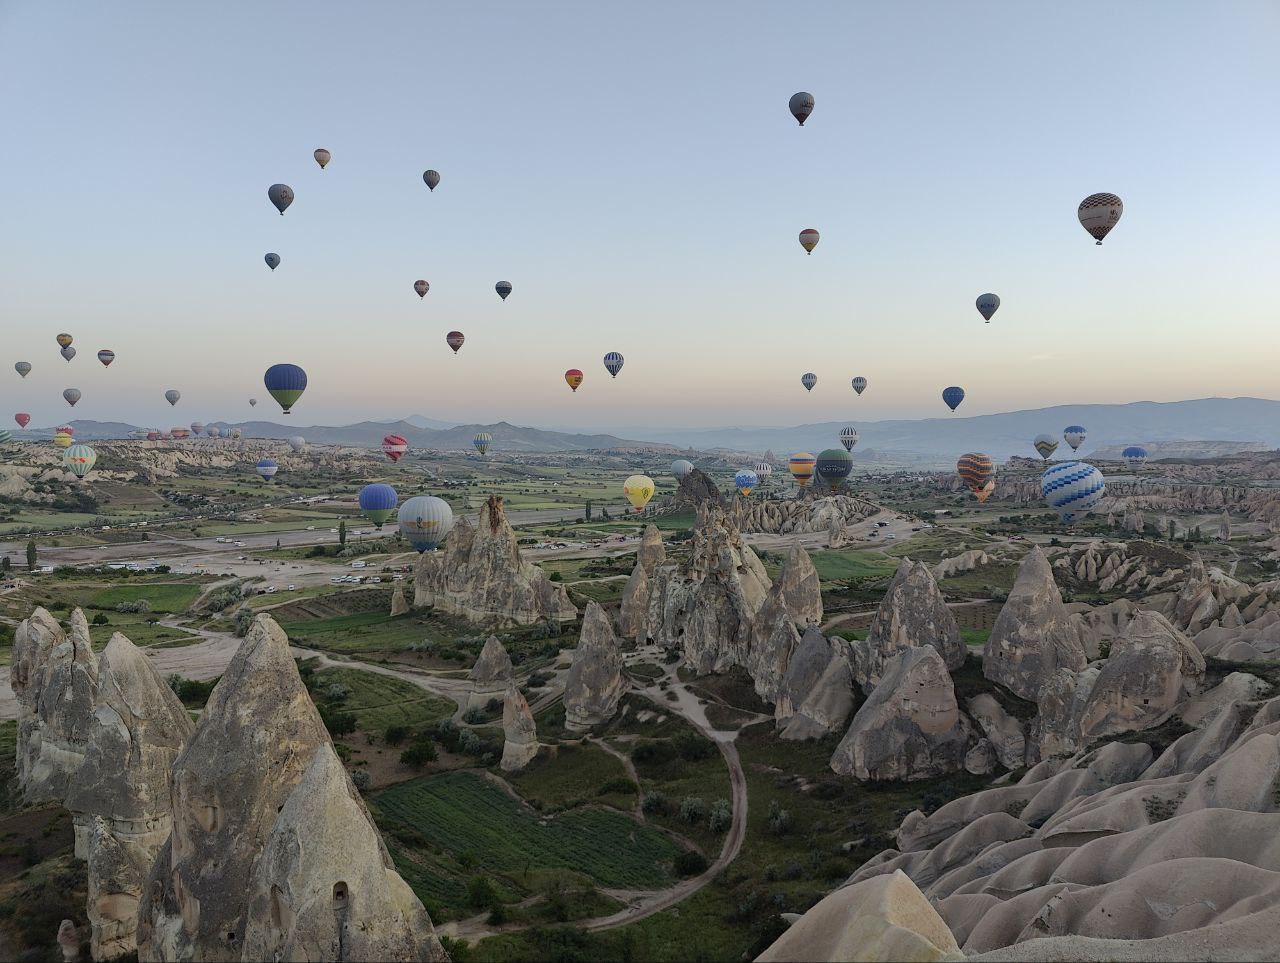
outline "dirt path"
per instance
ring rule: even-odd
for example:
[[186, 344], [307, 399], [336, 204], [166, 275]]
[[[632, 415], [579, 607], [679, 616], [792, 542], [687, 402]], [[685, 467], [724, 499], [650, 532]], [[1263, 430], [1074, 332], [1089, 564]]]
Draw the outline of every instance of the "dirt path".
[[[627, 754], [621, 752], [608, 744], [605, 740], [592, 737], [588, 737], [587, 741], [597, 746], [618, 760], [622, 765], [628, 777], [639, 787], [640, 783], [640, 778], [632, 760]], [[647, 822], [643, 809], [643, 794], [638, 792], [633, 814], [637, 820], [642, 823]]]

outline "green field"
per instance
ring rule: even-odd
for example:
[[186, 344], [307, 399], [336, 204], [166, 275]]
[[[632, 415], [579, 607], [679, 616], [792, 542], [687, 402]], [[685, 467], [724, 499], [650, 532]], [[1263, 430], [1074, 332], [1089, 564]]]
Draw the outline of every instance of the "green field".
[[340, 686], [348, 691], [347, 697], [335, 703], [341, 710], [355, 715], [361, 729], [368, 733], [381, 735], [388, 726], [397, 725], [415, 727], [452, 716], [456, 709], [454, 702], [436, 696], [404, 680], [358, 669], [326, 668], [315, 672], [313, 689], [321, 695], [332, 686]]
[[110, 586], [92, 597], [87, 604], [92, 608], [113, 609], [121, 603], [129, 603], [145, 598], [150, 602], [152, 613], [175, 613], [185, 611], [201, 593], [203, 586], [192, 583], [147, 583]]
[[[629, 780], [620, 760], [595, 745], [585, 743], [581, 745], [562, 744], [553, 752], [546, 750], [523, 770], [506, 777], [531, 804], [544, 811], [572, 808], [582, 804], [596, 802], [631, 811], [636, 801], [636, 792], [622, 789], [621, 783]], [[607, 788], [611, 791], [601, 795], [601, 788]]]
[[810, 556], [821, 580], [825, 582], [892, 575], [897, 567], [897, 561], [886, 557], [884, 553], [878, 550], [856, 549], [840, 549], [815, 552]]

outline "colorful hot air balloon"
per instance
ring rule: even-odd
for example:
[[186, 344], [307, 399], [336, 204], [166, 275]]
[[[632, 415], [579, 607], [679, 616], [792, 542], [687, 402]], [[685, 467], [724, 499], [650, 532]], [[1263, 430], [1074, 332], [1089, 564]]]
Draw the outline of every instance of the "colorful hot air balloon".
[[180, 427], [175, 427], [170, 430], [170, 435], [177, 440], [182, 440], [187, 438], [191, 435], [188, 429]]
[[[63, 449], [69, 448], [74, 443], [73, 435], [69, 432], [58, 430], [53, 437], [53, 442], [56, 447]], [[148, 435], [149, 440], [157, 440], [155, 439], [150, 439], [150, 435]], [[158, 433], [156, 433], [158, 440]]]
[[833, 491], [850, 475], [853, 465], [850, 453], [843, 449], [832, 449], [823, 450], [816, 458], [816, 473], [818, 477], [828, 484]]
[[29, 413], [19, 412], [14, 415], [14, 420], [19, 426], [21, 428], [25, 429], [31, 420], [31, 416]]
[[624, 365], [624, 358], [620, 353], [612, 351], [604, 356], [603, 363], [609, 373], [615, 378]]
[[734, 483], [739, 493], [745, 496], [750, 496], [751, 492], [759, 483], [759, 477], [755, 471], [745, 468], [738, 471], [734, 477]]
[[1080, 462], [1062, 462], [1048, 468], [1041, 477], [1041, 487], [1042, 495], [1047, 504], [1057, 512], [1061, 521], [1068, 524], [1085, 517], [1101, 500], [1105, 493], [1105, 481], [1101, 472], [1094, 466]]
[[487, 432], [478, 432], [473, 438], [473, 445], [482, 456], [486, 455], [489, 448], [492, 443], [493, 439], [492, 435]]
[[648, 476], [641, 474], [633, 474], [624, 481], [623, 492], [625, 496], [637, 513], [641, 512], [653, 496], [655, 489], [654, 481]]
[[414, 282], [413, 288], [420, 298], [425, 298], [426, 293], [429, 291], [429, 284], [426, 280], [420, 279]]
[[74, 436], [74, 428], [69, 425], [58, 426], [54, 431], [64, 433]]
[[300, 453], [305, 449], [306, 445], [305, 439], [301, 436], [292, 436], [286, 441], [294, 453]]
[[1128, 446], [1122, 452], [1122, 457], [1131, 468], [1139, 468], [1148, 459], [1148, 453], [1146, 449], [1140, 446]]
[[1083, 426], [1075, 425], [1071, 425], [1064, 429], [1064, 439], [1074, 452], [1082, 445], [1086, 438], [1086, 430]]
[[990, 482], [994, 481], [995, 466], [990, 456], [984, 453], [968, 453], [961, 456], [957, 463], [957, 473], [971, 491], [977, 494]]
[[419, 554], [437, 548], [444, 540], [453, 527], [453, 513], [448, 503], [434, 496], [416, 496], [406, 501], [399, 511], [399, 528], [401, 534]]
[[109, 367], [115, 358], [115, 352], [109, 349], [103, 349], [97, 352], [97, 358], [104, 367]]
[[853, 389], [860, 396], [866, 388], [868, 383], [866, 377], [858, 376], [853, 378], [851, 382]]
[[68, 345], [60, 348], [60, 353], [68, 363], [77, 355], [77, 350], [74, 346]]
[[322, 170], [326, 168], [331, 159], [331, 155], [330, 151], [324, 148], [317, 148], [313, 153], [314, 158]]
[[386, 455], [393, 463], [397, 462], [407, 451], [409, 446], [408, 442], [404, 437], [397, 434], [389, 434], [382, 440], [382, 449]]
[[426, 170], [423, 175], [424, 182], [429, 189], [432, 193], [440, 181], [440, 174], [434, 170]]
[[72, 344], [74, 337], [67, 333], [59, 333], [55, 339], [60, 348], [64, 348]]
[[82, 395], [81, 391], [76, 388], [68, 388], [63, 391], [63, 396], [69, 405], [74, 407], [77, 402], [81, 399]]
[[1123, 212], [1122, 200], [1116, 195], [1104, 192], [1090, 195], [1081, 202], [1078, 209], [1078, 219], [1087, 232], [1095, 238], [1097, 245], [1101, 245], [1103, 240], [1119, 220]]
[[398, 499], [397, 493], [392, 486], [382, 483], [369, 484], [360, 490], [358, 499], [360, 509], [375, 525], [376, 529], [381, 529], [383, 525], [395, 512]]
[[14, 364], [15, 371], [22, 377], [25, 378], [33, 368], [29, 362], [21, 361]]
[[13, 440], [11, 432], [6, 429], [0, 429], [0, 445], [6, 444]]
[[279, 470], [277, 462], [272, 459], [265, 458], [258, 461], [256, 465], [256, 471], [262, 477], [264, 481], [269, 483]]
[[[304, 370], [294, 364], [283, 363], [272, 365], [264, 374], [264, 385], [275, 400], [280, 404], [284, 415], [290, 414], [292, 405], [296, 403], [307, 387], [307, 376]], [[255, 400], [251, 399], [251, 405], [257, 404]]]
[[964, 399], [965, 393], [963, 389], [957, 386], [951, 386], [944, 389], [942, 393], [942, 398], [949, 408], [954, 411]]
[[495, 284], [495, 289], [497, 293], [504, 302], [512, 291], [512, 284], [508, 281], [500, 281]]
[[565, 381], [575, 393], [583, 380], [583, 372], [579, 369], [573, 368], [566, 371], [564, 375]]
[[1036, 436], [1033, 441], [1033, 446], [1043, 459], [1047, 461], [1056, 450], [1059, 444], [1056, 438], [1048, 434], [1043, 433]]
[[767, 461], [762, 460], [755, 464], [754, 469], [762, 485], [767, 485], [773, 470], [773, 466]]
[[82, 480], [93, 468], [97, 459], [97, 454], [93, 448], [84, 444], [74, 444], [67, 448], [64, 454], [63, 461], [64, 466], [74, 474], [77, 478]]
[[180, 392], [175, 389], [170, 389], [165, 391], [164, 396], [171, 406], [176, 406], [181, 396]]
[[279, 255], [275, 253], [268, 253], [264, 256], [264, 260], [268, 267], [273, 271], [278, 267], [281, 262], [281, 259]]
[[[146, 440], [150, 442], [155, 442], [160, 440], [160, 432], [152, 430], [147, 432], [146, 436]], [[55, 435], [53, 443], [58, 444], [59, 435]], [[67, 444], [69, 445], [71, 436], [66, 436], [68, 440]]]
[[806, 391], [812, 391], [817, 382], [816, 374], [809, 372], [802, 375], [801, 381]]
[[456, 354], [463, 345], [465, 341], [465, 337], [463, 333], [459, 331], [450, 331], [446, 337], [446, 342], [453, 351]]
[[813, 477], [816, 460], [815, 456], [807, 452], [800, 452], [792, 455], [788, 463], [788, 469], [799, 486], [803, 488]]
[[815, 103], [813, 95], [802, 91], [793, 94], [789, 100], [788, 107], [791, 113], [802, 127], [813, 110]]
[[[207, 436], [211, 438], [218, 438], [222, 433], [220, 428], [216, 425], [208, 425], [205, 430]], [[231, 433], [231, 437], [236, 438], [240, 437], [240, 429], [234, 429]]]
[[991, 318], [999, 307], [1001, 302], [999, 297], [992, 293], [986, 293], [978, 296], [976, 303], [977, 309], [988, 323]]
[[269, 188], [268, 193], [269, 200], [277, 209], [282, 216], [287, 208], [291, 205], [295, 196], [292, 188], [284, 184], [274, 184]]
[[815, 229], [810, 228], [801, 231], [799, 235], [799, 242], [806, 252], [811, 255], [812, 251], [816, 246], [819, 241], [819, 232]]
[[996, 484], [993, 478], [985, 484], [982, 489], [974, 493], [979, 503], [984, 503], [994, 493]]
[[672, 462], [670, 468], [671, 473], [677, 482], [681, 481], [691, 473], [694, 469], [694, 465], [686, 459], [677, 459]]
[[846, 451], [850, 451], [857, 444], [858, 438], [857, 430], [854, 427], [850, 426], [842, 429], [840, 433], [840, 440]]

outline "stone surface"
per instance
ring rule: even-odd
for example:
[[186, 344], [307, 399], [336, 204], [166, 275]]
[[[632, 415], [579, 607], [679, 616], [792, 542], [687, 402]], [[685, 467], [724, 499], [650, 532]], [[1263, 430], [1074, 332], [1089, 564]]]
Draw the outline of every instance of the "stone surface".
[[599, 604], [593, 601], [588, 604], [584, 617], [581, 637], [565, 681], [564, 702], [567, 727], [578, 732], [610, 720], [616, 712], [625, 684], [621, 674], [623, 655], [607, 615]]
[[38, 711], [39, 701], [51, 654], [66, 638], [61, 626], [43, 607], [37, 607], [28, 618], [20, 622], [15, 632], [11, 658], [10, 681], [18, 706], [16, 766], [19, 785], [27, 801], [35, 801], [29, 794], [28, 788], [36, 759], [39, 754], [41, 723]]
[[563, 586], [550, 581], [545, 571], [522, 557], [514, 531], [506, 518], [501, 497], [491, 495], [481, 507], [475, 528], [464, 518], [460, 518], [443, 550], [421, 554], [416, 563], [414, 608], [434, 608], [475, 621], [525, 625], [548, 621], [569, 621], [578, 615]]
[[856, 695], [850, 667], [852, 656], [847, 652], [848, 644], [842, 639], [832, 639], [831, 644], [833, 653], [824, 670], [780, 733], [781, 738], [788, 740], [801, 740], [822, 737], [842, 729], [856, 705]]
[[869, 626], [866, 642], [856, 644], [855, 678], [867, 693], [877, 686], [885, 673], [887, 663], [902, 650], [916, 646], [931, 646], [937, 650], [948, 670], [958, 669], [964, 662], [966, 651], [956, 622], [927, 565], [903, 558]]
[[86, 914], [91, 928], [91, 957], [95, 960], [109, 960], [136, 951], [136, 933], [139, 903], [144, 883], [150, 866], [140, 866], [135, 854], [124, 849], [102, 817], [94, 817], [89, 836], [87, 865], [88, 873]]
[[30, 803], [64, 799], [71, 780], [83, 763], [97, 693], [98, 661], [92, 650], [87, 622], [81, 609], [74, 609], [70, 621], [70, 632], [51, 650], [43, 673], [36, 709], [37, 724], [34, 728], [34, 753], [22, 784], [25, 800]]
[[780, 724], [785, 723], [810, 694], [832, 659], [832, 647], [817, 624], [810, 624], [797, 644], [776, 693], [775, 720]]
[[646, 528], [640, 545], [637, 551], [637, 562], [623, 592], [619, 617], [619, 632], [625, 638], [634, 639], [643, 632], [648, 610], [650, 581], [658, 566], [666, 561], [665, 547], [659, 529], [650, 523]]
[[56, 939], [64, 963], [74, 963], [80, 959], [80, 943], [78, 931], [73, 921], [69, 919], [63, 919], [59, 927]]
[[285, 799], [250, 877], [241, 960], [413, 961], [448, 960], [425, 908], [395, 870], [379, 832], [331, 745], [324, 741], [316, 750], [306, 773]]
[[767, 701], [776, 702], [795, 648], [793, 641], [795, 634], [778, 629], [780, 620], [795, 626], [796, 633], [807, 633], [809, 626], [821, 624], [823, 613], [820, 580], [807, 552], [796, 542], [792, 542], [777, 578], [769, 588], [761, 605], [753, 620], [751, 640], [745, 667], [754, 680], [757, 693]]
[[522, 769], [537, 755], [539, 747], [534, 718], [525, 697], [513, 684], [506, 690], [503, 707], [504, 747], [500, 765], [504, 771], [516, 771]]
[[410, 608], [405, 595], [402, 583], [396, 583], [393, 589], [390, 611], [390, 616], [394, 618], [410, 613]]
[[701, 469], [695, 467], [691, 472], [679, 481], [672, 503], [675, 511], [701, 510], [708, 505], [723, 510], [726, 504], [723, 496], [714, 483]]
[[496, 636], [489, 636], [467, 678], [472, 683], [473, 689], [468, 693], [467, 708], [484, 709], [492, 700], [501, 700], [512, 682], [514, 675], [513, 665], [505, 648]]
[[1022, 724], [1003, 709], [993, 696], [987, 693], [982, 693], [969, 699], [965, 708], [990, 742], [997, 759], [1005, 768], [1013, 770], [1022, 768], [1025, 763], [1026, 751], [1025, 733]]

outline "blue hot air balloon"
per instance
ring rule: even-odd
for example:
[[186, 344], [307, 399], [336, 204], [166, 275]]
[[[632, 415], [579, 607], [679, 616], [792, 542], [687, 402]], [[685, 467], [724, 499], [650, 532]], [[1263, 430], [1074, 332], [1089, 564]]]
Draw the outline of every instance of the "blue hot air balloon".
[[395, 511], [398, 500], [397, 492], [390, 485], [382, 483], [375, 483], [363, 487], [359, 494], [359, 506], [362, 512], [373, 521], [377, 529], [381, 529], [383, 525]]
[[961, 387], [955, 386], [951, 386], [944, 389], [942, 393], [942, 397], [944, 401], [951, 410], [955, 411], [966, 395], [964, 391]]
[[453, 528], [453, 513], [448, 503], [434, 496], [415, 496], [404, 503], [398, 513], [400, 533], [418, 553], [436, 549]]
[[491, 434], [487, 432], [478, 432], [473, 438], [472, 444], [482, 456], [486, 455], [489, 448], [493, 442], [493, 438]]
[[803, 374], [801, 381], [807, 391], [811, 391], [817, 382], [817, 378], [815, 374], [811, 372]]
[[281, 405], [283, 414], [290, 415], [292, 405], [296, 403], [308, 385], [307, 375], [303, 369], [294, 364], [282, 363], [273, 365], [264, 374], [264, 385], [275, 400]]
[[734, 483], [738, 491], [745, 495], [750, 495], [751, 491], [759, 484], [759, 478], [756, 472], [749, 469], [742, 469], [735, 474]]
[[1148, 459], [1148, 453], [1146, 449], [1140, 446], [1128, 446], [1122, 452], [1122, 456], [1130, 468], [1138, 468]]
[[1102, 473], [1094, 466], [1081, 462], [1064, 462], [1051, 467], [1044, 472], [1041, 478], [1042, 495], [1047, 504], [1057, 512], [1061, 521], [1068, 524], [1083, 518], [1100, 502], [1104, 495], [1106, 486]]
[[604, 356], [603, 363], [609, 373], [615, 378], [624, 365], [624, 358], [619, 352], [611, 351]]
[[256, 469], [257, 473], [267, 482], [271, 481], [278, 471], [278, 465], [276, 461], [268, 458], [264, 458], [257, 462]]
[[1082, 445], [1086, 438], [1086, 430], [1083, 426], [1077, 425], [1072, 425], [1065, 428], [1063, 435], [1064, 439], [1072, 450], [1075, 451]]

